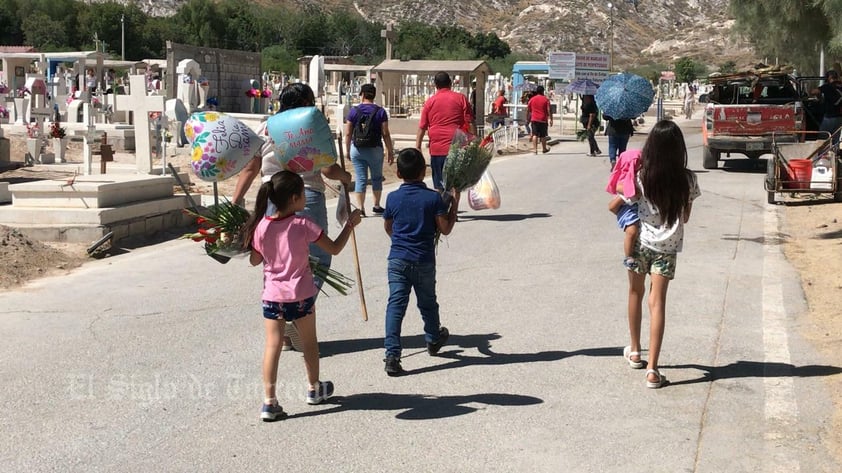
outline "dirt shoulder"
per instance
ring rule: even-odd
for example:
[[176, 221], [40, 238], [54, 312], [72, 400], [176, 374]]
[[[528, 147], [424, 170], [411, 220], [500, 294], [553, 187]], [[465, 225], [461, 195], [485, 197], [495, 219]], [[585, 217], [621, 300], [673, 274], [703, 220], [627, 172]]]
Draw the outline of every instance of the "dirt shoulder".
[[[800, 274], [803, 288], [808, 304], [808, 312], [803, 335], [811, 342], [822, 355], [825, 364], [838, 367], [842, 365], [842, 203], [823, 202], [809, 205], [811, 199], [805, 198], [801, 203], [785, 206], [782, 230], [784, 237], [784, 251], [787, 258]], [[829, 386], [835, 408], [831, 427], [828, 431], [828, 448], [842, 461], [842, 376], [828, 376], [823, 379]]]

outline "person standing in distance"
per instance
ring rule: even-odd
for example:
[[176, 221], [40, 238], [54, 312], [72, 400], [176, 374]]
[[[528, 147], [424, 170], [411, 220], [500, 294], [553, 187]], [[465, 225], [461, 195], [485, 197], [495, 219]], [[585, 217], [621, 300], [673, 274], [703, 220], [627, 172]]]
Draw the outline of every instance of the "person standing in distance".
[[505, 125], [505, 119], [508, 115], [507, 109], [505, 108], [505, 104], [508, 102], [505, 96], [505, 92], [502, 88], [498, 92], [498, 97], [494, 101], [492, 105], [492, 113], [496, 116], [492, 124], [492, 128], [495, 129]]
[[467, 97], [462, 94], [451, 90], [451, 78], [447, 72], [438, 72], [433, 79], [437, 92], [426, 101], [423, 107], [416, 136], [416, 149], [421, 150], [424, 135], [429, 133], [429, 149], [433, 183], [436, 190], [444, 191], [443, 176], [443, 167], [453, 138], [456, 130], [461, 129], [474, 133], [472, 109]]
[[842, 125], [842, 90], [840, 86], [839, 73], [835, 70], [828, 70], [825, 75], [825, 83], [819, 87], [822, 97], [824, 112], [823, 118], [820, 127], [820, 131], [828, 132], [832, 135], [834, 145], [838, 144], [839, 140], [839, 136], [834, 134]]
[[537, 150], [538, 142], [541, 141], [543, 153], [547, 153], [551, 150], [547, 146], [547, 141], [549, 126], [552, 126], [552, 116], [550, 112], [550, 103], [544, 94], [544, 87], [540, 85], [536, 87], [535, 95], [529, 101], [527, 105], [527, 113], [530, 117], [531, 121], [533, 148], [534, 153], [537, 154]]
[[[374, 205], [372, 210], [374, 214], [382, 214], [384, 210], [380, 205], [383, 183], [383, 167], [384, 157], [390, 165], [394, 162], [392, 141], [389, 128], [388, 117], [385, 109], [375, 104], [376, 88], [373, 84], [363, 84], [360, 91], [361, 103], [351, 109], [347, 118], [344, 131], [344, 143], [346, 155], [350, 156], [355, 172], [355, 191], [358, 207], [365, 217], [364, 205], [366, 184], [370, 170], [372, 192], [374, 201]], [[370, 127], [365, 129], [361, 127]]]

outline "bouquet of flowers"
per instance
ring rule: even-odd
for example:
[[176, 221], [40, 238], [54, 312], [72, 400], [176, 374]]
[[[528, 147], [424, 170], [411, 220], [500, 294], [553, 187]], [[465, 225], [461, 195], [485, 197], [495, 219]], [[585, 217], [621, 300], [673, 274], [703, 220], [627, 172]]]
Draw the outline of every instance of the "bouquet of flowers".
[[40, 134], [40, 128], [38, 124], [39, 123], [28, 123], [24, 126], [26, 126], [26, 130], [28, 138], [37, 138]]
[[9, 113], [5, 106], [1, 105], [0, 106], [0, 118], [9, 118]]
[[60, 126], [60, 122], [52, 122], [50, 129], [50, 137], [55, 138], [62, 139], [66, 137], [66, 129]]
[[452, 141], [450, 149], [444, 165], [443, 173], [444, 185], [445, 190], [455, 189], [461, 192], [468, 189], [477, 183], [487, 168], [492, 157], [492, 149], [493, 135], [490, 133], [481, 141], [458, 129]]
[[226, 200], [221, 204], [207, 208], [207, 212], [202, 214], [185, 209], [186, 213], [196, 218], [199, 227], [195, 233], [184, 234], [181, 238], [189, 238], [197, 242], [204, 242], [204, 249], [208, 255], [218, 254], [225, 256], [236, 256], [245, 252], [241, 239], [241, 229], [249, 218], [248, 211], [239, 206], [233, 204]]
[[267, 98], [272, 98], [273, 92], [273, 91], [271, 88], [267, 87], [262, 91], [262, 97]]
[[[195, 217], [199, 226], [197, 232], [185, 234], [181, 238], [189, 238], [197, 242], [204, 242], [204, 249], [208, 255], [225, 257], [242, 256], [247, 255], [249, 251], [243, 241], [242, 231], [249, 217], [249, 212], [243, 208], [226, 200], [218, 205], [207, 208], [205, 212], [201, 213], [185, 209], [185, 213]], [[355, 282], [338, 272], [320, 264], [319, 260], [310, 255], [310, 267], [314, 277], [321, 279], [326, 284], [343, 295], [347, 295], [350, 289]]]
[[250, 88], [250, 89], [246, 91], [246, 96], [252, 98], [260, 98], [261, 94], [260, 90], [254, 88]]

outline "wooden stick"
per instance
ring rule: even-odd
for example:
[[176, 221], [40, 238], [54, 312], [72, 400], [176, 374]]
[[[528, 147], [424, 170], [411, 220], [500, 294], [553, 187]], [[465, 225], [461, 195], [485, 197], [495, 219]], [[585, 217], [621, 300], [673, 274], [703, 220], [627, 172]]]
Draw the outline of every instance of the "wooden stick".
[[[363, 320], [368, 322], [368, 317], [363, 285], [357, 245], [354, 228], [352, 227], [350, 236], [352, 245], [356, 272], [357, 286], [360, 299]], [[341, 131], [337, 136], [340, 161], [340, 165], [344, 171], [345, 169], [344, 145]], [[343, 185], [342, 187], [344, 194], [346, 206], [346, 211], [350, 217], [351, 209], [351, 205], [350, 201], [349, 190]]]

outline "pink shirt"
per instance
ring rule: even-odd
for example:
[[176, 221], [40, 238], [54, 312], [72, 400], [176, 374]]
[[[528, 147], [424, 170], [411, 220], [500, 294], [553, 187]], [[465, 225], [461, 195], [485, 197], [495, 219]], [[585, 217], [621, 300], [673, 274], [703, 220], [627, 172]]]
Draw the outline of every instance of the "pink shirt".
[[418, 127], [429, 132], [430, 156], [443, 156], [447, 155], [454, 135], [457, 129], [468, 126], [473, 121], [472, 108], [466, 96], [448, 88], [440, 89], [424, 103]]
[[635, 178], [639, 163], [641, 154], [641, 150], [635, 149], [629, 149], [619, 155], [610, 176], [606, 191], [612, 194], [617, 194], [616, 188], [618, 183], [622, 183], [623, 187], [623, 196], [630, 199], [636, 195]]
[[534, 122], [549, 122], [550, 103], [546, 96], [538, 94], [528, 100], [528, 108], [530, 112], [530, 120]]
[[261, 300], [276, 302], [297, 302], [313, 296], [318, 292], [309, 264], [309, 244], [319, 239], [323, 231], [314, 221], [304, 216], [291, 215], [280, 219], [265, 216], [257, 225], [252, 242], [253, 248], [263, 256], [264, 266], [264, 288]]

